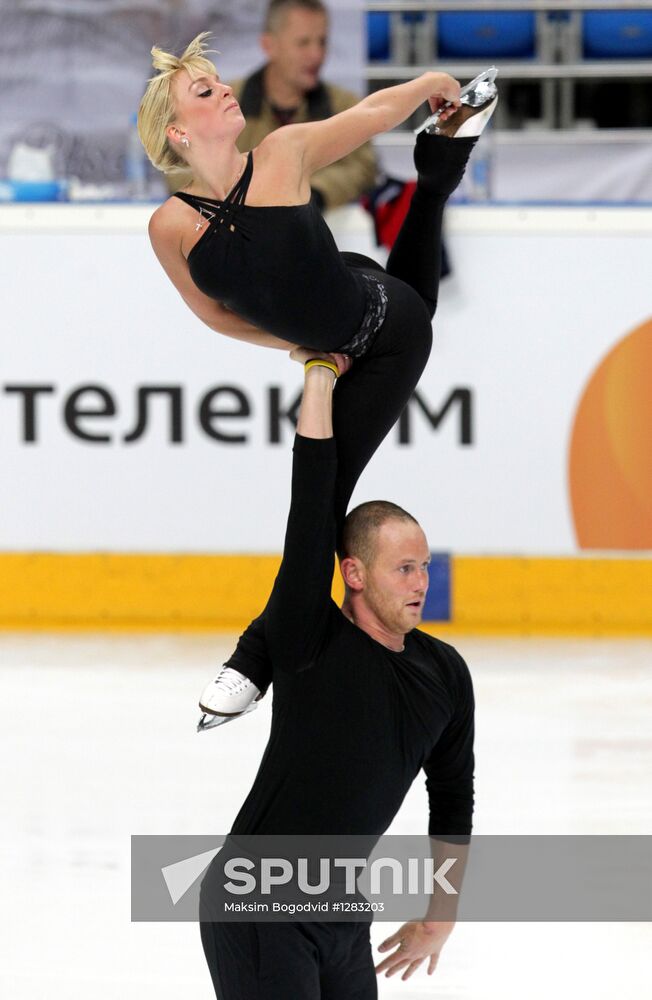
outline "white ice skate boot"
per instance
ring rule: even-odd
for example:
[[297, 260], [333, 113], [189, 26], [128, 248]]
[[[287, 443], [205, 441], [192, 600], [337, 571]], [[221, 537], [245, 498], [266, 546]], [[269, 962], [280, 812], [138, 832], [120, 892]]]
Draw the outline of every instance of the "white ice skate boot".
[[498, 72], [497, 67], [491, 67], [480, 74], [473, 80], [462, 88], [460, 94], [461, 106], [451, 117], [439, 124], [441, 110], [451, 107], [449, 102], [427, 118], [414, 132], [415, 136], [423, 132], [451, 137], [470, 138], [479, 136], [492, 115], [497, 103], [498, 95], [495, 79]]
[[258, 688], [243, 674], [233, 668], [222, 667], [216, 678], [204, 689], [199, 702], [199, 706], [203, 713], [196, 728], [198, 732], [225, 724], [255, 709], [262, 695]]

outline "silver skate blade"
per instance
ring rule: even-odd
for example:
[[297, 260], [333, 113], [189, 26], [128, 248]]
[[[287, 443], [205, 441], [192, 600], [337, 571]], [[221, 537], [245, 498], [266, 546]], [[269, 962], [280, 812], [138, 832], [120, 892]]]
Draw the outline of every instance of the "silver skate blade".
[[[484, 83], [488, 88], [492, 86], [498, 73], [498, 67], [492, 66], [478, 75], [461, 89], [460, 94], [460, 100], [464, 103], [463, 98], [474, 91], [480, 84]], [[451, 107], [451, 102], [448, 102], [425, 120], [418, 128], [414, 130], [414, 135], [418, 135], [437, 123], [442, 110]]]
[[469, 83], [462, 88], [460, 94], [460, 98], [464, 97], [473, 90], [481, 83], [494, 84], [499, 69], [493, 65], [481, 73]]
[[203, 713], [197, 725], [197, 732], [202, 732], [211, 729], [219, 727], [227, 723], [241, 718], [246, 714], [254, 710], [258, 707], [258, 702], [254, 701], [241, 712], [235, 715], [224, 716], [214, 715], [210, 713]]

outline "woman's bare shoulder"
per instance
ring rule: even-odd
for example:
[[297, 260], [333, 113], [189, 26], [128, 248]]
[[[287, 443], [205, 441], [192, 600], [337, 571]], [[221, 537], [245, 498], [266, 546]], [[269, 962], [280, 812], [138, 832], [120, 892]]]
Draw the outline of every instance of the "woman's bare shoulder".
[[252, 149], [255, 162], [260, 165], [267, 161], [271, 163], [279, 162], [300, 164], [304, 146], [302, 124], [292, 124], [279, 127], [265, 136], [257, 146]]
[[262, 203], [282, 203], [300, 197], [299, 192], [302, 188], [303, 172], [303, 150], [300, 137], [295, 130], [299, 126], [287, 125], [269, 133], [252, 151], [254, 162], [254, 172], [252, 181], [253, 197], [254, 202], [262, 197]]
[[149, 220], [148, 231], [152, 242], [165, 242], [179, 237], [181, 229], [184, 203], [172, 195], [156, 208]]

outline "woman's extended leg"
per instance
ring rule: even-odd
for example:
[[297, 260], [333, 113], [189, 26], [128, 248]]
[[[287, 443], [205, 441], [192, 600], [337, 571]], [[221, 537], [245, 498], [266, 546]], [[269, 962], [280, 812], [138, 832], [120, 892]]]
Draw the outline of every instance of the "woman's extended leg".
[[[443, 211], [447, 198], [459, 184], [476, 139], [456, 139], [423, 133], [418, 136], [415, 151], [418, 181], [412, 201], [387, 263], [386, 274], [379, 264], [373, 271], [385, 285], [388, 297], [386, 318], [371, 348], [336, 385], [333, 408], [333, 422], [338, 451], [338, 476], [336, 492], [336, 517], [339, 533], [354, 488], [362, 471], [403, 410], [417, 384], [429, 356], [432, 336], [431, 319], [436, 309], [441, 262], [441, 234]], [[244, 632], [227, 664], [252, 680], [264, 692], [272, 681], [272, 667], [264, 641], [264, 611]], [[353, 267], [374, 263], [356, 255], [347, 255]]]
[[403, 280], [418, 292], [433, 316], [436, 310], [441, 266], [443, 212], [447, 199], [458, 186], [477, 138], [449, 138], [444, 136], [421, 133], [417, 138], [414, 153], [418, 179], [408, 212], [402, 224], [387, 261], [387, 272]]
[[[411, 203], [387, 262], [386, 274], [380, 276], [388, 292], [388, 313], [376, 340], [369, 351], [336, 386], [333, 415], [334, 431], [338, 447], [338, 469], [336, 515], [339, 534], [353, 490], [364, 468], [405, 407], [428, 360], [432, 330], [430, 323], [436, 310], [440, 280], [443, 212], [447, 199], [460, 183], [468, 160], [477, 139], [455, 139], [423, 133], [417, 137], [415, 152], [418, 181]], [[429, 337], [421, 330], [424, 307], [428, 317]], [[422, 355], [425, 339], [429, 342], [427, 353]]]

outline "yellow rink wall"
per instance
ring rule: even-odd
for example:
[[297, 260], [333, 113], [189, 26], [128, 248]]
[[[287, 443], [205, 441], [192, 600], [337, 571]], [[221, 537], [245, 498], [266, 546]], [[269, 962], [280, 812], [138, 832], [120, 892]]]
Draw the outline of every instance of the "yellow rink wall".
[[[0, 628], [26, 630], [238, 630], [259, 613], [270, 591], [279, 562], [279, 556], [254, 555], [22, 554], [0, 553]], [[439, 556], [436, 586], [432, 580], [431, 591], [436, 591], [436, 620], [424, 627], [439, 634], [554, 635], [652, 635], [652, 555], [636, 557], [584, 556], [563, 558]], [[336, 579], [333, 597], [341, 599], [341, 585]]]

